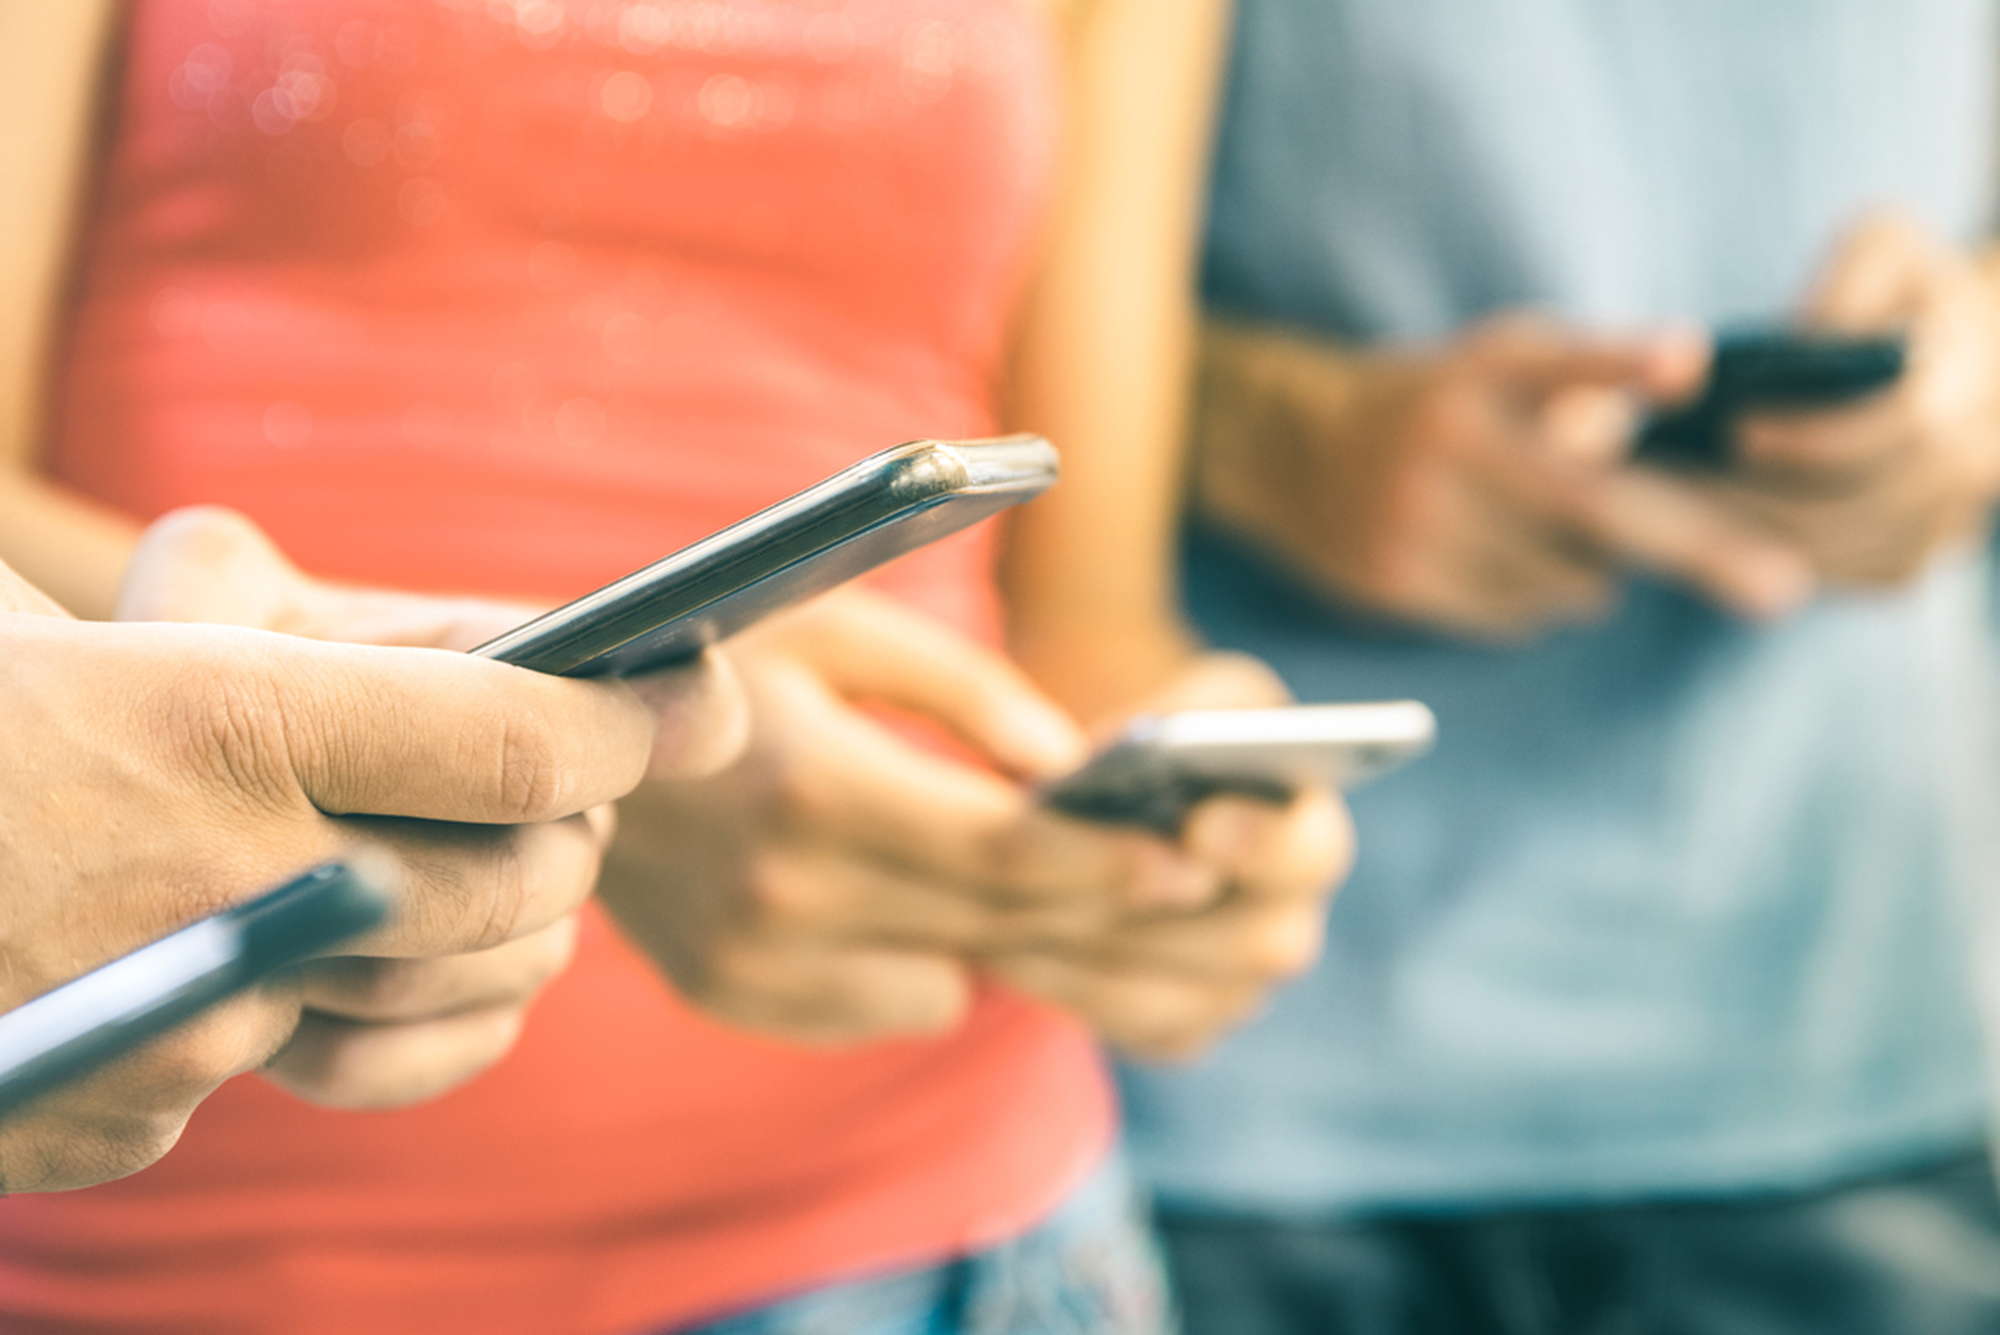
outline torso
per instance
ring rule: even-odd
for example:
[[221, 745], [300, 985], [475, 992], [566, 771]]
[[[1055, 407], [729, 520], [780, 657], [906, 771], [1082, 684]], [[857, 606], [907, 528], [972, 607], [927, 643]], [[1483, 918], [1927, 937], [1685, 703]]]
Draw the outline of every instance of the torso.
[[[910, 437], [988, 432], [1008, 310], [1028, 259], [1051, 150], [1056, 101], [1042, 20], [1006, 0], [663, 0], [654, 4], [142, 0], [134, 6], [119, 118], [88, 243], [49, 468], [141, 517], [195, 500], [237, 505], [317, 573], [409, 586], [563, 598], [625, 572], [875, 449]], [[576, 966], [545, 994], [514, 1057], [464, 1090], [412, 1112], [353, 1117], [309, 1110], [252, 1078], [221, 1090], [161, 1166], [123, 1184], [0, 1207], [0, 1325], [63, 1329], [622, 1331], [680, 1321], [856, 1270], [942, 1255], [1021, 1228], [1086, 1172], [1108, 1136], [1109, 1106], [1087, 1038], [1062, 1019], [994, 990], [953, 1038], [822, 1056], [740, 1036], [697, 1018], [594, 917]], [[892, 568], [883, 586], [981, 636], [995, 631], [989, 536], [978, 532]]]
[[[1436, 754], [1354, 797], [1366, 855], [1333, 910], [1324, 963], [1200, 1067], [1128, 1076], [1132, 1148], [1167, 1194], [1195, 1207], [1356, 1212], [1783, 1189], [1964, 1149], [1984, 1136], [1985, 1090], [1959, 908], [2000, 876], [1988, 831], [2000, 787], [1988, 725], [1992, 674], [1981, 561], [1952, 559], [1896, 595], [1830, 595], [1785, 624], [1751, 627], [1674, 590], [1639, 582], [1604, 623], [1497, 649], [1390, 631], [1329, 610], [1240, 553], [1203, 540], [1190, 560], [1191, 605], [1219, 642], [1266, 656], [1308, 700], [1417, 695], [1439, 713]], [[1781, 323], [1840, 229], [1862, 208], [1891, 201], [1965, 243], [1979, 237], [1989, 206], [1996, 15], [1988, 0], [1600, 0], [1571, 4], [1478, 0], [1244, 0], [1208, 253], [1208, 295], [1225, 309], [1356, 340], [1431, 339], [1498, 308], [1527, 305], [1610, 328], [1671, 317]]]

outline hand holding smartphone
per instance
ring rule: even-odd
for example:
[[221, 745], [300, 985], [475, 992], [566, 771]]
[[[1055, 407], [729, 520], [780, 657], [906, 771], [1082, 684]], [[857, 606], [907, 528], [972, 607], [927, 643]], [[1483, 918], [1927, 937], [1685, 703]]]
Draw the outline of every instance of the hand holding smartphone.
[[767, 509], [475, 648], [472, 653], [544, 672], [571, 676], [633, 676], [686, 661], [763, 616], [813, 596], [1039, 494], [1058, 479], [1057, 451], [1040, 437], [1024, 436], [965, 442], [918, 441], [882, 451]]
[[1046, 786], [1041, 799], [1052, 809], [1087, 821], [1143, 827], [1167, 835], [1177, 834], [1192, 807], [1213, 796], [1238, 795], [1282, 804], [1302, 788], [1322, 784], [1346, 789], [1384, 773], [1428, 751], [1435, 737], [1435, 716], [1415, 700], [1380, 703], [1306, 705], [1264, 709], [1212, 710], [1141, 716], [1075, 772]]
[[1900, 335], [1849, 336], [1792, 332], [1742, 332], [1718, 338], [1708, 381], [1698, 398], [1687, 406], [1659, 414], [1642, 429], [1636, 452], [1640, 459], [1685, 467], [1726, 468], [1731, 461], [1730, 429], [1738, 418], [1764, 411], [1806, 411], [1836, 408], [1882, 391], [1901, 379], [1907, 360], [1907, 341]]
[[389, 910], [386, 892], [344, 864], [327, 864], [312, 870], [255, 899], [206, 918], [105, 965], [0, 1016], [0, 1116], [5, 1116], [53, 1088], [84, 1076], [216, 1004], [381, 923]]

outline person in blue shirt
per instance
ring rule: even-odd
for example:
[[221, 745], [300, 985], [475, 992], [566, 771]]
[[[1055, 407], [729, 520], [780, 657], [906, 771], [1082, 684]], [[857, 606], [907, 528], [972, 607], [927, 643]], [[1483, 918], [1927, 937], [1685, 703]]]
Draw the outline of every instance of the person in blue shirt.
[[[2000, 886], [2000, 740], [1988, 716], [1995, 671], [1984, 537], [2000, 478], [2000, 265], [1987, 252], [1999, 28], [1986, 0], [1243, 0], [1213, 194], [1188, 599], [1212, 639], [1265, 657], [1305, 700], [1421, 697], [1441, 720], [1436, 754], [1355, 797], [1362, 857], [1329, 920], [1327, 957], [1252, 1026], [1191, 1067], [1124, 1071], [1131, 1148], [1158, 1198], [1190, 1332], [1947, 1332], [2000, 1330], [2000, 1211], [1984, 1156], [1990, 1100], [1970, 962], [1982, 894]], [[1673, 472], [1632, 460], [1634, 420], [1700, 383], [1708, 330], [1789, 325], [1908, 334], [1911, 364], [1896, 387], [1843, 409], [1744, 419], [1722, 472]]]

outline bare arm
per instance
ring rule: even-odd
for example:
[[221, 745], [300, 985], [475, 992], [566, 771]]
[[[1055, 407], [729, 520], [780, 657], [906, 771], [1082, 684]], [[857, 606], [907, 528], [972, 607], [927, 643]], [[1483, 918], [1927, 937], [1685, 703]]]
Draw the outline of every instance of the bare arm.
[[1088, 718], [1157, 688], [1184, 663], [1190, 647], [1177, 610], [1174, 534], [1180, 492], [1184, 403], [1194, 327], [1192, 268], [1227, 5], [1220, 0], [1070, 0], [1058, 10], [1068, 36], [1069, 133], [1054, 232], [1020, 329], [1012, 386], [1016, 424], [1048, 434], [1064, 451], [1064, 483], [1017, 518], [1003, 569], [1016, 657], [1058, 697]]
[[138, 525], [40, 477], [35, 465], [44, 427], [44, 387], [105, 66], [120, 7], [113, 0], [5, 0], [0, 5], [0, 123], [34, 130], [0, 136], [0, 556], [82, 616], [109, 617], [120, 578], [137, 537]]

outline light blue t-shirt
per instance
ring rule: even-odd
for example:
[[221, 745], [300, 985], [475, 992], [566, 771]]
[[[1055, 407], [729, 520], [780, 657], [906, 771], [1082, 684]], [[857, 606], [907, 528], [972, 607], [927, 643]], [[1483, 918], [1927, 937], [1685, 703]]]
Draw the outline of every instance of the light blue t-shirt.
[[[1306, 700], [1421, 697], [1438, 712], [1442, 742], [1432, 757], [1355, 796], [1361, 860], [1331, 916], [1326, 960], [1212, 1056], [1187, 1069], [1124, 1071], [1132, 1150], [1161, 1196], [1184, 1208], [1331, 1212], [1579, 1201], [1809, 1185], [1975, 1145], [1985, 1130], [1984, 1073], [1967, 978], [1963, 901], [2000, 879], [1986, 827], [2000, 823], [1982, 562], [1951, 561], [1903, 593], [1831, 596], [1779, 627], [1749, 627], [1660, 585], [1634, 584], [1614, 619], [1516, 649], [1488, 649], [1380, 629], [1330, 610], [1226, 542], [1191, 541], [1189, 600], [1214, 640], [1266, 656]], [[1216, 308], [1360, 339], [1435, 337], [1495, 308], [1531, 304], [1612, 326], [1676, 316], [1735, 322], [1781, 320], [1842, 226], [1868, 204], [1896, 203], [1964, 241], [1984, 230], [1999, 36], [1986, 0], [1242, 0], [1205, 268]]]

